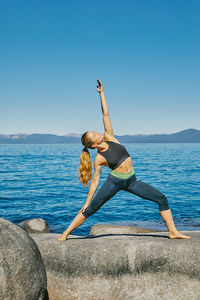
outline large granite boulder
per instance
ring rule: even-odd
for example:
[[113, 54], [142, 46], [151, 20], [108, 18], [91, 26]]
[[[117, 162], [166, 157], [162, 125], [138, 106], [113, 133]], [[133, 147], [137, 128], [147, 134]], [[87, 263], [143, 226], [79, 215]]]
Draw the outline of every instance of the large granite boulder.
[[47, 281], [45, 267], [38, 247], [32, 238], [24, 230], [12, 223], [4, 219], [0, 218], [0, 299], [9, 300], [48, 300]]
[[168, 232], [121, 234], [106, 234], [98, 236], [83, 236], [69, 235], [65, 242], [60, 242], [56, 239], [61, 235], [56, 233], [42, 234], [30, 234], [39, 247], [46, 268], [48, 281], [48, 290], [50, 298], [54, 300], [94, 299], [101, 300], [146, 299], [150, 300], [165, 299], [181, 300], [192, 299], [200, 299], [200, 232], [183, 232], [193, 237], [191, 239], [183, 240], [170, 240]]
[[128, 234], [141, 233], [160, 232], [160, 231], [152, 229], [145, 228], [139, 227], [121, 225], [103, 224], [96, 224], [92, 226], [91, 226], [89, 234], [90, 235], [94, 236], [107, 234]]
[[16, 225], [18, 225], [19, 226], [27, 232], [30, 233], [49, 233], [50, 231], [48, 223], [43, 219], [41, 218], [36, 219], [36, 218], [34, 219], [29, 219], [22, 222]]
[[37, 244], [40, 250], [45, 265], [46, 271], [51, 271], [71, 277], [87, 274], [93, 275], [98, 274], [117, 276], [121, 274], [134, 274], [144, 272], [161, 272], [166, 271], [170, 273], [179, 273], [200, 279], [200, 235], [197, 230], [192, 232], [182, 232], [192, 236], [192, 239], [182, 239], [170, 240], [168, 232], [133, 234], [119, 234], [95, 236], [83, 236], [69, 235], [65, 242], [60, 242], [56, 239], [61, 235], [55, 233], [43, 234], [30, 234]]

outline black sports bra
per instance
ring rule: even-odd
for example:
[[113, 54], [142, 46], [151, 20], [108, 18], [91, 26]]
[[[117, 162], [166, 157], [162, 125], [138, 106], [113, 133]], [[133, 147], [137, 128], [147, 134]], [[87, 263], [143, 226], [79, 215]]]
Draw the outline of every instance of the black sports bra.
[[109, 146], [107, 150], [103, 152], [98, 151], [99, 155], [100, 154], [106, 159], [109, 166], [112, 170], [117, 168], [126, 158], [131, 157], [125, 148], [125, 147], [118, 143], [111, 141], [105, 141]]

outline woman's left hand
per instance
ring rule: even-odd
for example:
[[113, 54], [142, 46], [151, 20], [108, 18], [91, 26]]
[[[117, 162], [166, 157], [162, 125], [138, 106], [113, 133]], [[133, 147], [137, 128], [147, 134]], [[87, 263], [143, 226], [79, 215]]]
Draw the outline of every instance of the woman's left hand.
[[85, 210], [88, 206], [88, 204], [85, 204], [81, 209], [79, 212], [80, 214], [80, 212], [85, 211]]
[[100, 80], [97, 78], [97, 81], [99, 85], [97, 86], [97, 90], [100, 94], [103, 90], [103, 86]]

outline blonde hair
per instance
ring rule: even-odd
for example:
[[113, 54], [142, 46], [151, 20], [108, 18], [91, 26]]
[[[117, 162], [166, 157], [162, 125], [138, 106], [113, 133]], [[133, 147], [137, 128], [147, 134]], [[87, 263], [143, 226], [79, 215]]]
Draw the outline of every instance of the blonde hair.
[[92, 141], [87, 138], [87, 133], [89, 132], [85, 132], [82, 136], [81, 141], [84, 146], [85, 146], [80, 156], [80, 161], [78, 173], [80, 182], [85, 186], [87, 186], [92, 176], [92, 164], [89, 152], [87, 148], [89, 148], [94, 149], [90, 146], [92, 146]]

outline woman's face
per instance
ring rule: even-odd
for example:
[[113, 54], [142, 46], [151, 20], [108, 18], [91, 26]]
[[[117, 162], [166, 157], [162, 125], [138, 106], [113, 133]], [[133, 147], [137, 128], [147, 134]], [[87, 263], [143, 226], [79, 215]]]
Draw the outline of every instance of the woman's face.
[[90, 130], [87, 134], [87, 136], [93, 143], [94, 144], [100, 144], [103, 140], [104, 136], [101, 134], [97, 132], [91, 131]]

